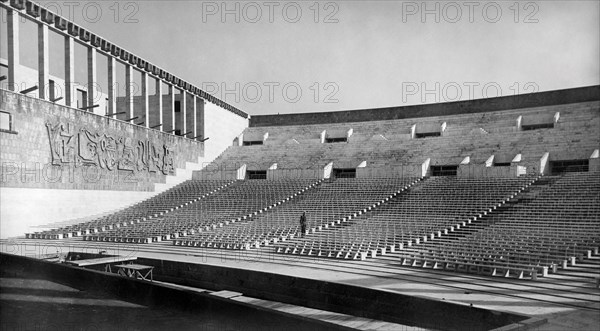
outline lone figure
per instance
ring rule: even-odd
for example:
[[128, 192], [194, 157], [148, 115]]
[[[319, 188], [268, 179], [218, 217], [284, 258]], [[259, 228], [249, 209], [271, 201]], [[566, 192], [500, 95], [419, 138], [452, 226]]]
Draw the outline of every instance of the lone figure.
[[302, 237], [304, 237], [306, 232], [306, 218], [305, 213], [304, 211], [300, 218], [300, 222], [301, 230]]

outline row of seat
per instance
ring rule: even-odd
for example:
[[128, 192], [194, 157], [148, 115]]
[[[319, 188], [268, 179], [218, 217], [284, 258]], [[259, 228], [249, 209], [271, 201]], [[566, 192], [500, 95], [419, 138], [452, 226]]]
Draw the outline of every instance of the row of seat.
[[150, 220], [139, 222], [126, 226], [110, 229], [102, 233], [86, 236], [84, 240], [126, 242], [139, 243], [155, 242], [191, 236], [251, 218], [290, 200], [317, 185], [318, 181], [310, 179], [293, 179], [289, 180], [240, 180], [213, 194], [204, 197], [182, 207], [157, 216]]
[[206, 232], [197, 233], [191, 236], [174, 240], [176, 245], [223, 248], [244, 249], [278, 243], [301, 235], [300, 230], [299, 218], [302, 213], [306, 213], [308, 231], [317, 231], [339, 224], [380, 206], [384, 202], [419, 180], [415, 178], [348, 179], [340, 178], [335, 180], [323, 181], [314, 189], [305, 192], [293, 201], [241, 222]]
[[518, 266], [520, 271], [535, 270], [543, 275], [549, 271], [555, 271], [559, 268], [566, 268], [588, 257], [600, 247], [600, 224], [597, 219], [600, 214], [600, 172], [575, 173], [549, 179], [546, 185], [534, 186], [517, 204], [507, 204], [498, 212], [488, 215], [475, 224], [448, 238], [440, 238], [400, 252], [401, 257], [409, 263], [418, 265], [428, 261], [438, 262], [459, 260], [473, 264], [491, 265], [508, 264]]
[[177, 185], [170, 189], [157, 195], [133, 205], [104, 216], [86, 222], [82, 222], [46, 231], [31, 233], [26, 234], [26, 238], [45, 239], [58, 239], [90, 235], [123, 227], [126, 227], [138, 222], [154, 218], [171, 211], [182, 207], [225, 188], [233, 183], [233, 181], [215, 180], [189, 180]]
[[392, 199], [373, 211], [353, 219], [344, 226], [310, 236], [310, 239], [290, 241], [277, 245], [276, 251], [281, 253], [315, 255], [349, 259], [364, 259], [368, 256], [375, 256], [396, 251], [417, 243], [428, 240], [466, 224], [496, 208], [535, 181], [534, 177], [525, 176], [520, 178], [504, 178], [468, 179], [452, 177], [435, 177], [424, 180], [421, 184]]

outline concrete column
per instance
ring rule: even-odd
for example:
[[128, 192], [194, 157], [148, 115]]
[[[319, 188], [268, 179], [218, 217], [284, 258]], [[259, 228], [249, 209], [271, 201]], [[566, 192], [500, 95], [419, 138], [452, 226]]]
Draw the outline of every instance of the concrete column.
[[156, 88], [155, 89], [157, 96], [158, 102], [159, 122], [158, 124], [162, 124], [162, 126], [157, 128], [159, 130], [163, 132], [165, 131], [164, 125], [163, 122], [163, 104], [162, 106], [163, 98], [162, 83], [161, 79], [155, 79], [155, 84]]
[[172, 131], [173, 129], [172, 134], [175, 135], [176, 124], [175, 111], [175, 90], [174, 86], [169, 84], [169, 89], [171, 108], [171, 113], [172, 125], [171, 129]]
[[192, 129], [193, 131], [192, 138], [197, 137], [197, 101], [198, 99], [195, 94], [191, 94], [193, 107], [193, 122]]
[[187, 92], [184, 90], [180, 90], [181, 99], [180, 106], [180, 115], [182, 118], [182, 125], [181, 132], [182, 136], [186, 137], [185, 133], [187, 132], [187, 120]]
[[74, 54], [74, 41], [72, 37], [66, 34], [64, 38], [65, 46], [65, 105], [69, 107], [75, 107], [76, 103], [76, 97], [74, 91], [74, 77], [75, 73]]
[[202, 135], [202, 139], [204, 139], [204, 116], [205, 102], [202, 98], [197, 98], [198, 105], [196, 107], [196, 111], [197, 115], [196, 120], [197, 118], [196, 125], [196, 131], [195, 135], [197, 136]]
[[108, 114], [113, 114], [117, 112], [116, 101], [116, 92], [115, 88], [116, 74], [116, 59], [112, 56], [108, 56], [107, 59], [108, 84]]
[[48, 32], [49, 34], [48, 26], [43, 23], [39, 23], [38, 26], [38, 97], [41, 99], [48, 99], [51, 94], [46, 95], [46, 86], [49, 86], [49, 46], [48, 42], [49, 38]]
[[125, 78], [126, 89], [125, 102], [126, 102], [124, 110], [126, 113], [127, 118], [134, 118], [134, 109], [133, 104], [134, 100], [132, 84], [133, 69], [130, 64], [126, 64], [125, 67]]
[[150, 127], [149, 105], [148, 88], [148, 75], [144, 70], [141, 74], [141, 84], [142, 102], [142, 106], [144, 113], [144, 119], [145, 127], [148, 128]]
[[20, 79], [19, 74], [20, 63], [19, 56], [20, 43], [19, 42], [19, 13], [15, 10], [7, 8], [7, 29], [8, 55], [7, 53], [8, 61], [8, 90], [19, 92], [20, 88], [18, 85], [18, 79]]
[[[97, 53], [96, 49], [92, 47], [88, 47], [87, 52], [87, 91], [88, 103], [87, 101], [88, 106], [92, 106], [96, 100], [96, 96], [95, 94], [97, 83]], [[94, 112], [94, 108], [91, 108], [87, 111]]]

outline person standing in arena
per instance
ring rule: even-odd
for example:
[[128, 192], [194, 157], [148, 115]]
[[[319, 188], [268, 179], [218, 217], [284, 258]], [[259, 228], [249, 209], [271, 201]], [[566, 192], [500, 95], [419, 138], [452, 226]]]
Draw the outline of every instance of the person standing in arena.
[[304, 237], [306, 232], [306, 218], [305, 213], [304, 211], [300, 218], [300, 222], [301, 230], [302, 237]]

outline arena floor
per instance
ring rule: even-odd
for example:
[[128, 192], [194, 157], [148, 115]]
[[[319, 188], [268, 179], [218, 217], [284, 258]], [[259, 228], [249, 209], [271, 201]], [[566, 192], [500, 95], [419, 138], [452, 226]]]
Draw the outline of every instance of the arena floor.
[[527, 315], [534, 318], [547, 319], [546, 323], [529, 328], [537, 330], [596, 330], [600, 322], [600, 291], [590, 279], [579, 277], [575, 274], [566, 275], [562, 271], [534, 281], [445, 272], [434, 270], [402, 267], [392, 253], [385, 256], [364, 261], [345, 261], [332, 259], [312, 258], [275, 254], [271, 247], [252, 250], [245, 254], [236, 251], [173, 246], [168, 242], [144, 245], [86, 242], [75, 239], [55, 241], [13, 239], [0, 241], [1, 252], [20, 255], [34, 256], [59, 252], [80, 251], [96, 252], [104, 250], [109, 254], [128, 255], [142, 257], [247, 269], [346, 284], [446, 301], [493, 310]]

